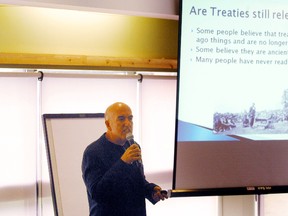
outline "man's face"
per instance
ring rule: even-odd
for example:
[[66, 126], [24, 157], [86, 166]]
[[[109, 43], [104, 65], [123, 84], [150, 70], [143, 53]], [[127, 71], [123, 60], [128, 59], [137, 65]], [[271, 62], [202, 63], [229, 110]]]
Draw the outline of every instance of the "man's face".
[[126, 106], [119, 106], [114, 109], [108, 121], [109, 126], [108, 129], [109, 130], [112, 137], [115, 142], [125, 142], [126, 140], [126, 134], [133, 131], [133, 116], [130, 108]]

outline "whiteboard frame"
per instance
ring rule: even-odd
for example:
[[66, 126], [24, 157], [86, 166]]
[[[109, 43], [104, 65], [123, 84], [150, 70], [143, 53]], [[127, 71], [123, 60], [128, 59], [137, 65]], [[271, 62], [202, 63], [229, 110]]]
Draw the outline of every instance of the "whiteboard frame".
[[[79, 216], [79, 211], [81, 211], [81, 215], [87, 215], [89, 212], [89, 205], [85, 185], [82, 179], [81, 166], [81, 161], [80, 164], [72, 165], [74, 158], [78, 158], [78, 164], [80, 159], [82, 160], [83, 152], [87, 146], [102, 135], [106, 130], [103, 113], [80, 113], [76, 114], [43, 114], [42, 116], [45, 140], [51, 190], [54, 212], [55, 216], [60, 216], [67, 215], [72, 216], [71, 213]], [[91, 138], [82, 137], [85, 139], [89, 139], [89, 141], [73, 145], [71, 151], [71, 139], [78, 139], [80, 135], [85, 136], [83, 128], [83, 122], [89, 126], [96, 126], [94, 135], [94, 129], [90, 127], [91, 133]], [[61, 130], [57, 129], [57, 124], [66, 124], [65, 120], [71, 123], [68, 127], [61, 127]], [[69, 135], [70, 142], [64, 142], [65, 133]], [[72, 163], [69, 169], [63, 169], [61, 168], [67, 166], [67, 161]], [[72, 128], [78, 132], [76, 134], [69, 130]], [[66, 149], [65, 155], [60, 150]], [[81, 149], [78, 152], [75, 148]], [[75, 185], [75, 180], [78, 185]], [[68, 187], [69, 192], [66, 191]], [[80, 122], [79, 127], [77, 124]], [[71, 183], [73, 184], [70, 188]]]

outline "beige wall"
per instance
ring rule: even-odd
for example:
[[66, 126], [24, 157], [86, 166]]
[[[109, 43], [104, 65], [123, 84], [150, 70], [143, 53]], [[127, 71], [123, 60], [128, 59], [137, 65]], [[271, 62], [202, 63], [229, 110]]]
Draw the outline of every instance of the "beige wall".
[[79, 0], [0, 0], [0, 4], [20, 5], [25, 6], [36, 6], [52, 8], [73, 9], [88, 11], [93, 11], [113, 13], [122, 14], [127, 14], [140, 15], [148, 17], [159, 17], [171, 19], [178, 19], [179, 11], [179, 0], [124, 0], [104, 0], [106, 1], [100, 0], [87, 1]]
[[[157, 66], [152, 68], [171, 68], [175, 69], [175, 62], [177, 58], [178, 40], [178, 20], [173, 20], [126, 15], [90, 12], [86, 11], [19, 6], [1, 6], [0, 11], [0, 65], [17, 65], [25, 68], [28, 65], [51, 65], [51, 67], [59, 65], [64, 65], [64, 67], [77, 64], [81, 66], [90, 66], [97, 63], [97, 66], [109, 66], [123, 67], [123, 65], [130, 67], [137, 65], [137, 68], [150, 68], [151, 61], [156, 59], [161, 61]], [[108, 57], [108, 62], [104, 59], [100, 59], [104, 57]]]
[[177, 58], [177, 47], [178, 21], [131, 16], [69, 10], [13, 6], [9, 7], [0, 7], [0, 53], [28, 53], [51, 54], [88, 55], [96, 56], [154, 58]]

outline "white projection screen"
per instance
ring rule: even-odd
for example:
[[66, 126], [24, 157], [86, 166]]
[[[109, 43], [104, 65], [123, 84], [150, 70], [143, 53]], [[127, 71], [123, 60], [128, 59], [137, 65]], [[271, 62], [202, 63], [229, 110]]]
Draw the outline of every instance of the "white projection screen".
[[284, 0], [243, 0], [239, 1], [221, 0], [202, 1], [198, 0], [181, 0], [180, 5], [179, 40], [179, 66], [175, 148], [175, 153], [172, 196], [232, 195], [247, 194], [286, 193], [288, 188], [288, 50], [288, 1]]
[[87, 195], [85, 185], [82, 179], [81, 165], [83, 153], [86, 147], [101, 136], [106, 130], [103, 113], [90, 113], [88, 114], [44, 114], [43, 117], [44, 129], [46, 141], [47, 153], [52, 194], [54, 213], [57, 216], [70, 216], [89, 215], [89, 208]]

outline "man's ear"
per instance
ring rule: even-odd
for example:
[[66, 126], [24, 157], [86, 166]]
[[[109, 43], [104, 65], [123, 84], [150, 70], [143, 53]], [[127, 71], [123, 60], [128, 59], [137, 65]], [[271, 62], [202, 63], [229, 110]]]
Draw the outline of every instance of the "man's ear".
[[105, 123], [107, 130], [111, 130], [110, 124], [108, 120], [105, 120]]

